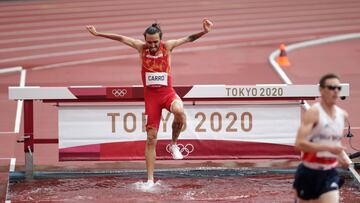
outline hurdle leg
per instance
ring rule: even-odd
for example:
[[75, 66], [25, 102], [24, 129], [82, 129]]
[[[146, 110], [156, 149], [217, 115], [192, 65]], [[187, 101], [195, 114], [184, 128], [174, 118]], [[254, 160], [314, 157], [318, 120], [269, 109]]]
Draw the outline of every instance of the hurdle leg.
[[172, 125], [172, 144], [175, 144], [179, 136], [182, 129], [186, 122], [186, 117], [184, 111], [182, 102], [174, 102], [172, 108], [172, 112], [174, 116], [174, 119]]
[[24, 103], [24, 142], [25, 162], [25, 176], [28, 180], [33, 178], [33, 154], [32, 154], [34, 150], [33, 133], [34, 126], [33, 125], [33, 100], [25, 100]]

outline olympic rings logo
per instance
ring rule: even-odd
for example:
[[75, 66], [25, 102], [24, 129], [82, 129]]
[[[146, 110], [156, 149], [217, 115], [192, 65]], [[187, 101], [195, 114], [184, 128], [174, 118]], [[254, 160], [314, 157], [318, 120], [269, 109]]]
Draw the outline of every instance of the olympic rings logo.
[[[177, 144], [177, 147], [178, 145], [180, 151], [184, 158], [188, 156], [188, 155], [194, 151], [194, 146], [191, 144], [186, 144], [185, 146], [182, 144]], [[166, 147], [166, 151], [171, 154], [169, 147], [170, 147], [170, 145], [169, 143]]]
[[113, 88], [112, 93], [115, 97], [123, 97], [127, 94], [127, 90], [125, 89], [114, 89]]

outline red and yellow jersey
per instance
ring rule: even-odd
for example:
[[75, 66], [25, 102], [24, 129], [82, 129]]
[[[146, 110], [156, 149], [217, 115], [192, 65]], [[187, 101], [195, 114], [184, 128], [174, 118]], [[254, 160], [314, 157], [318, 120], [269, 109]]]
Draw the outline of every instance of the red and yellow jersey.
[[163, 40], [162, 42], [161, 40], [159, 49], [157, 55], [151, 55], [145, 44], [141, 54], [142, 71], [141, 69], [142, 79], [144, 87], [148, 86], [153, 87], [169, 86], [170, 88], [172, 85], [171, 76], [170, 69], [171, 71], [170, 62], [170, 58], [169, 54], [164, 45], [164, 44]]

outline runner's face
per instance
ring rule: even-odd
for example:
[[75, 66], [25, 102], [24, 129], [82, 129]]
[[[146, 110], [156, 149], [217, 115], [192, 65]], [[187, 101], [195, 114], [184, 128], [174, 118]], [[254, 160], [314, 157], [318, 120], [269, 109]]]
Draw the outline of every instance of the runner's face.
[[327, 79], [325, 82], [325, 86], [320, 88], [321, 95], [323, 100], [327, 103], [331, 105], [335, 104], [341, 90], [338, 88], [342, 88], [340, 86], [340, 82], [339, 80], [335, 78], [330, 78], [332, 79]]
[[160, 44], [160, 38], [159, 33], [155, 33], [157, 34], [146, 34], [145, 38], [146, 44], [149, 50], [150, 54], [155, 55], [157, 52], [159, 48]]

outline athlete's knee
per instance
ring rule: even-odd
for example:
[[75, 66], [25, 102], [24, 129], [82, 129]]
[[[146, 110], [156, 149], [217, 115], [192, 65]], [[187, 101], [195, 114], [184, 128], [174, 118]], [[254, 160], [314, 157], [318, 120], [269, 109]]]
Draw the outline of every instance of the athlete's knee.
[[147, 130], [147, 145], [155, 145], [157, 140], [157, 129], [153, 127], [148, 127]]
[[170, 109], [173, 114], [179, 114], [184, 112], [183, 105], [182, 101], [180, 100], [174, 100], [172, 104], [171, 105]]

